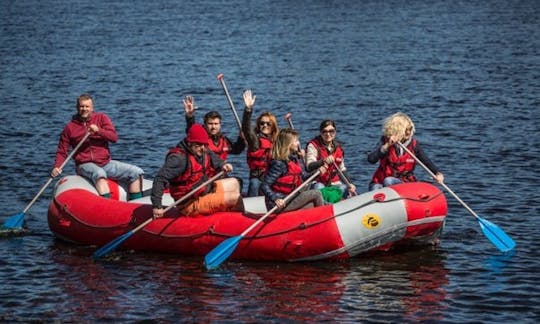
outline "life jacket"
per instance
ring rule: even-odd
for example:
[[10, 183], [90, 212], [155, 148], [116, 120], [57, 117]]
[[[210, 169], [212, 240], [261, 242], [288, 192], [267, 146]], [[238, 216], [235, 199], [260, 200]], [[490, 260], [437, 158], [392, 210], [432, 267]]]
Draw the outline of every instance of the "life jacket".
[[[415, 182], [416, 179], [413, 173], [415, 166], [415, 160], [410, 154], [405, 151], [401, 156], [398, 156], [395, 145], [391, 145], [388, 149], [387, 153], [380, 161], [379, 167], [375, 172], [371, 182], [382, 184], [384, 179], [387, 177], [394, 177], [398, 178], [404, 182]], [[407, 147], [411, 152], [415, 151], [417, 141], [413, 138]], [[383, 143], [386, 142], [386, 138], [383, 138]]]
[[[203, 164], [200, 164], [194, 155], [188, 153], [183, 149], [179, 147], [174, 147], [168, 151], [167, 155], [172, 154], [176, 154], [185, 155], [187, 158], [186, 170], [181, 174], [170, 181], [170, 193], [175, 201], [179, 199], [196, 187], [207, 180], [208, 173], [212, 168], [210, 163], [210, 159], [207, 154], [203, 154]], [[206, 192], [208, 188], [202, 188], [193, 195], [195, 199], [201, 196]]]
[[247, 163], [250, 170], [250, 178], [255, 177], [262, 177], [268, 168], [269, 162], [271, 159], [271, 153], [273, 144], [271, 140], [267, 138], [259, 136], [259, 150], [250, 152], [249, 149], [246, 155]]
[[222, 135], [219, 136], [218, 144], [216, 145], [213, 139], [209, 137], [208, 144], [208, 149], [209, 149], [218, 155], [221, 159], [225, 161], [227, 158], [230, 148], [229, 144], [225, 137]]
[[[344, 157], [344, 152], [340, 143], [334, 140], [334, 152], [329, 151], [323, 143], [321, 138], [318, 136], [311, 140], [308, 144], [312, 144], [317, 150], [318, 154], [317, 159], [319, 160], [323, 160], [330, 155], [334, 156], [336, 163], [339, 166]], [[334, 164], [327, 165], [327, 172], [319, 176], [317, 181], [322, 183], [328, 186], [336, 182], [340, 181], [339, 174]]]
[[278, 178], [271, 186], [271, 189], [276, 192], [282, 193], [286, 195], [292, 192], [294, 189], [302, 184], [302, 168], [298, 161], [294, 160], [289, 160], [287, 163], [287, 173]]

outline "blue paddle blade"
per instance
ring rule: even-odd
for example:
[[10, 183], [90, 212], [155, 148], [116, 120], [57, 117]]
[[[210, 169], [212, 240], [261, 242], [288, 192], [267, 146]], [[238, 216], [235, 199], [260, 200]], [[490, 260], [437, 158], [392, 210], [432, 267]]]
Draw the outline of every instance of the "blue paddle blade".
[[496, 225], [485, 219], [478, 217], [479, 224], [484, 234], [500, 251], [505, 252], [512, 250], [516, 245], [512, 238], [511, 238], [500, 228]]
[[111, 251], [113, 250], [121, 244], [135, 233], [134, 231], [130, 231], [118, 237], [101, 248], [94, 252], [93, 257], [95, 259], [99, 258], [107, 254]]
[[14, 215], [7, 219], [3, 225], [5, 228], [12, 229], [21, 229], [24, 223], [24, 217], [25, 215], [22, 211], [21, 213]]
[[215, 269], [225, 260], [232, 254], [242, 238], [242, 236], [236, 236], [226, 240], [221, 243], [206, 255], [204, 263], [207, 270], [211, 270]]

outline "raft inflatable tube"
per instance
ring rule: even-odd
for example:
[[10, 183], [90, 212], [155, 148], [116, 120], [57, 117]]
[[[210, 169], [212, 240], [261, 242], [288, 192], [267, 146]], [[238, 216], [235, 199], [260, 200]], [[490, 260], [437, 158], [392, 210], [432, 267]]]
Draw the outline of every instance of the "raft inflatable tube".
[[[396, 244], [415, 243], [428, 244], [441, 234], [447, 212], [446, 196], [436, 187], [426, 182], [415, 182], [396, 185], [354, 196], [333, 204], [271, 215], [243, 238], [230, 258], [235, 259], [275, 261], [303, 261], [347, 259], [368, 251], [387, 250]], [[55, 186], [54, 197], [48, 209], [48, 223], [51, 231], [59, 239], [81, 245], [103, 246], [134, 228], [152, 216], [152, 208], [149, 195], [152, 181], [145, 179], [143, 185], [145, 197], [127, 202], [125, 188], [109, 180], [112, 198], [108, 199], [100, 197], [92, 184], [80, 176], [72, 175], [61, 178]], [[266, 212], [263, 197], [244, 198], [244, 212], [219, 212], [212, 215], [189, 217], [180, 214], [176, 207], [168, 211], [164, 217], [153, 221], [126, 240], [118, 249], [198, 256], [204, 256], [224, 240], [239, 235]], [[167, 192], [163, 200], [165, 206], [174, 202]]]

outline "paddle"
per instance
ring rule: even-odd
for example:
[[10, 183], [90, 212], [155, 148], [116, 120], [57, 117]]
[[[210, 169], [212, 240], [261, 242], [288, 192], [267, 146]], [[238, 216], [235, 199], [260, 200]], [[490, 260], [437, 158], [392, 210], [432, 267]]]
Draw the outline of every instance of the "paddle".
[[[48, 180], [25, 208], [22, 212], [12, 216], [5, 221], [3, 225], [4, 228], [13, 229], [19, 229], [23, 227], [25, 213], [29, 210], [32, 205], [36, 202], [38, 198], [45, 190], [55, 177], [50, 176]], [[86, 140], [90, 134], [88, 131], [75, 147], [58, 169], [62, 170], [67, 163], [73, 156], [78, 150]]]
[[241, 122], [238, 115], [233, 102], [230, 95], [227, 87], [224, 80], [224, 75], [221, 73], [217, 75], [218, 82], [219, 81], [220, 82], [227, 98], [229, 105], [232, 110], [240, 132], [242, 132], [242, 127]]
[[[351, 184], [349, 180], [347, 179], [342, 171], [338, 166], [334, 160], [333, 164], [340, 176], [340, 177], [345, 183], [348, 187], [349, 189], [351, 185]], [[292, 122], [291, 114], [290, 112], [285, 115], [285, 119], [286, 119], [291, 129], [294, 129], [294, 126]], [[356, 193], [357, 192], [353, 191], [353, 195], [356, 195]]]
[[[338, 172], [340, 176], [340, 178], [344, 181], [348, 188], [349, 188], [350, 188], [352, 184], [350, 182], [344, 174], [343, 172], [338, 166], [334, 160], [333, 165]], [[355, 196], [357, 195], [356, 191], [349, 191]], [[350, 189], [346, 189], [348, 190]]]
[[[480, 217], [464, 202], [444, 183], [440, 183], [449, 193], [477, 219], [480, 225], [481, 229], [484, 234], [500, 251], [505, 252], [512, 250], [516, 244], [503, 230], [496, 225], [489, 221]], [[423, 163], [404, 145], [400, 142], [397, 142], [401, 148], [402, 148], [410, 155], [414, 158], [416, 162], [422, 166], [429, 174], [432, 178], [436, 179], [435, 174]]]
[[[216, 268], [232, 254], [244, 236], [250, 232], [254, 228], [262, 222], [279, 208], [278, 206], [275, 206], [271, 209], [239, 235], [234, 237], [229, 238], [221, 243], [206, 255], [204, 263], [208, 271]], [[316, 178], [320, 173], [320, 171], [317, 171], [306, 180], [283, 199], [286, 204], [299, 191], [308, 184]]]
[[[109, 253], [138, 231], [143, 228], [155, 219], [152, 217], [147, 220], [135, 228], [120, 236], [110, 242], [94, 252], [93, 257], [95, 259], [99, 258]], [[221, 171], [206, 181], [195, 188], [178, 200], [171, 205], [164, 209], [164, 213], [176, 206], [190, 197], [202, 188], [216, 180], [223, 175], [226, 171]]]

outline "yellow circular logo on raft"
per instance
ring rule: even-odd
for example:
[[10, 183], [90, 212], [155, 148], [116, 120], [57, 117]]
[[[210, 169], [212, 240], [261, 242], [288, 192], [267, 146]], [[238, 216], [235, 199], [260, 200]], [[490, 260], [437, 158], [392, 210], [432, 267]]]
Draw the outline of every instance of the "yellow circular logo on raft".
[[365, 214], [362, 219], [362, 223], [365, 227], [369, 229], [373, 229], [377, 227], [381, 224], [381, 220], [379, 216], [375, 214]]

